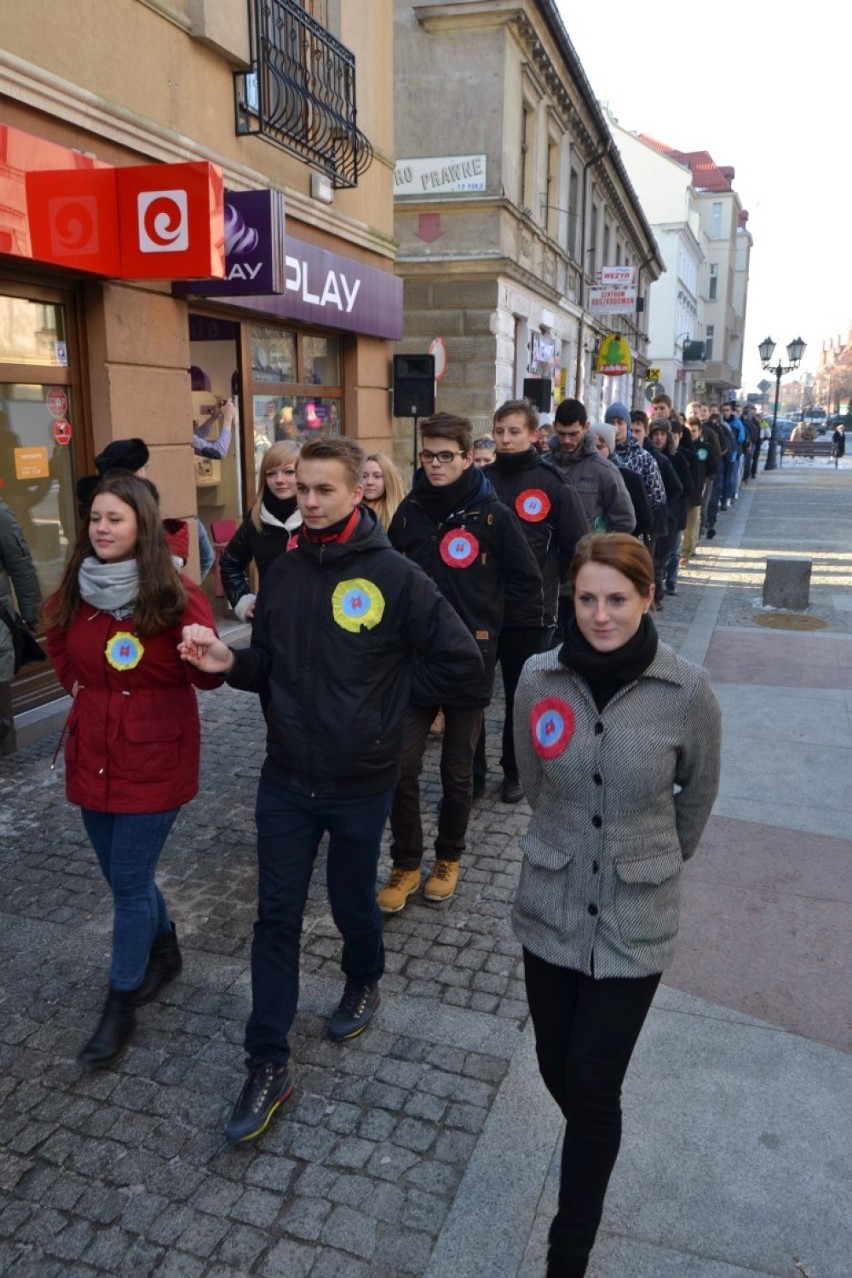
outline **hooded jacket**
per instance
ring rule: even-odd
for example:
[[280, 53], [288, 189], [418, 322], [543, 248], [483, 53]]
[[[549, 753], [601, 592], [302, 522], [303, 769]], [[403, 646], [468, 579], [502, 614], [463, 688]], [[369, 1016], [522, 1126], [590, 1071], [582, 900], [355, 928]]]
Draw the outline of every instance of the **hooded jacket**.
[[[412, 490], [398, 507], [387, 533], [394, 548], [423, 568], [455, 610], [477, 642], [484, 661], [484, 671], [476, 685], [471, 684], [461, 704], [484, 707], [491, 701], [498, 639], [506, 614], [515, 619], [513, 624], [545, 625], [545, 600], [539, 566], [522, 530], [517, 516], [503, 504], [482, 472], [474, 491], [461, 508], [438, 520], [420, 502], [418, 494], [429, 481], [419, 469]], [[525, 616], [532, 618], [525, 623], [517, 619]]]
[[267, 756], [261, 775], [281, 788], [305, 794], [342, 797], [365, 796], [393, 789], [400, 774], [403, 716], [414, 694], [426, 704], [461, 701], [482, 682], [482, 660], [469, 632], [426, 575], [392, 548], [374, 513], [362, 506], [358, 525], [349, 541], [316, 545], [301, 534], [295, 547], [271, 563], [257, 601], [250, 648], [234, 651], [235, 663], [226, 680], [231, 686], [259, 693], [267, 727]]
[[552, 464], [550, 457], [544, 459], [531, 447], [526, 453], [505, 455], [484, 469], [483, 473], [491, 483], [501, 501], [518, 515], [521, 528], [541, 570], [541, 585], [517, 608], [506, 607], [503, 628], [522, 627], [548, 628], [556, 624], [560, 581], [571, 562], [578, 540], [593, 528], [579, 495]]
[[651, 454], [638, 444], [629, 433], [624, 442], [616, 445], [613, 460], [619, 467], [633, 471], [641, 477], [653, 512], [666, 507], [666, 493], [659, 467]]
[[[119, 620], [83, 601], [68, 630], [49, 628], [46, 636], [49, 655], [61, 684], [70, 694], [76, 681], [78, 688], [67, 722], [66, 760], [66, 792], [70, 802], [95, 811], [122, 813], [155, 813], [181, 806], [193, 798], [199, 786], [200, 728], [195, 687], [209, 689], [220, 686], [221, 676], [201, 673], [179, 658], [177, 648], [183, 627], [195, 623], [215, 628], [209, 602], [200, 587], [182, 577], [189, 601], [178, 625], [152, 635], [136, 636], [132, 618]], [[121, 636], [127, 636], [128, 661], [118, 646]]]
[[[587, 431], [576, 453], [570, 452], [558, 446], [551, 448], [548, 459], [560, 472], [579, 497], [591, 528], [601, 531], [634, 533], [635, 519], [631, 501], [617, 467], [598, 452], [593, 440]], [[597, 520], [602, 520], [603, 527], [597, 528]]]
[[[0, 499], [0, 608], [6, 608], [13, 617], [16, 610], [12, 592], [14, 586], [17, 608], [27, 625], [33, 630], [37, 629], [41, 592], [35, 568], [21, 528], [8, 505]], [[14, 677], [14, 638], [5, 624], [0, 620], [0, 682], [9, 682]]]

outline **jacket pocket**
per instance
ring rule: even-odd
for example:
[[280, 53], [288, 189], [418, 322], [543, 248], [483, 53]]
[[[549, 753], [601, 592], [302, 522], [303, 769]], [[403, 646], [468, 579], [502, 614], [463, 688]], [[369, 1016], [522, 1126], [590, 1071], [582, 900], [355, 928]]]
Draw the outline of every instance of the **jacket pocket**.
[[532, 865], [541, 868], [557, 871], [566, 868], [573, 856], [573, 850], [569, 848], [555, 845], [544, 838], [534, 829], [534, 822], [519, 841], [519, 846], [527, 861]]
[[661, 943], [672, 939], [677, 934], [679, 919], [680, 881], [683, 859], [679, 852], [669, 852], [653, 857], [615, 862], [615, 913], [620, 934], [626, 943]]

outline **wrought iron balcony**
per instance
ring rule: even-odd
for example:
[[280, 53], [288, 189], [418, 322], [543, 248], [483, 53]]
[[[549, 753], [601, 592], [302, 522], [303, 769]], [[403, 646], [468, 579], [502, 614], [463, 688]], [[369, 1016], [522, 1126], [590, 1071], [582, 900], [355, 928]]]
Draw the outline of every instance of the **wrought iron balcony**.
[[373, 159], [372, 145], [356, 124], [354, 55], [294, 0], [249, 0], [251, 70], [235, 74], [236, 134], [258, 134], [279, 147], [298, 156], [327, 175], [335, 187], [354, 187]]

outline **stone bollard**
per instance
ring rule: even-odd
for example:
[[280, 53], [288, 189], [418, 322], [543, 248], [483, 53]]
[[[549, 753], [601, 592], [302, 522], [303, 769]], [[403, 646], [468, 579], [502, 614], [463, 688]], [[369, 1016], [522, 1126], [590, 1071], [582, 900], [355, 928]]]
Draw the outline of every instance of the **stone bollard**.
[[812, 560], [807, 559], [775, 558], [767, 558], [762, 599], [764, 606], [797, 611], [807, 609], [809, 602], [809, 591], [812, 566]]

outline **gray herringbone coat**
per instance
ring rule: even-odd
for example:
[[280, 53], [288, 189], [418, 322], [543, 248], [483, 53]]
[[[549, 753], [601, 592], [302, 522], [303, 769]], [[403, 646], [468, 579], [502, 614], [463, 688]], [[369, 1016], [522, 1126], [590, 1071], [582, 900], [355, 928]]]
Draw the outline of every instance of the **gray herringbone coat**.
[[681, 658], [662, 642], [653, 661], [639, 679], [621, 689], [599, 713], [586, 682], [560, 664], [555, 650], [530, 659], [524, 669], [515, 700], [515, 742], [521, 780], [534, 814], [520, 845], [524, 855], [513, 911], [513, 928], [522, 945], [544, 960], [598, 977], [639, 977], [662, 971], [671, 957], [678, 928], [681, 869], [696, 849], [718, 790], [722, 717], [706, 671]]

